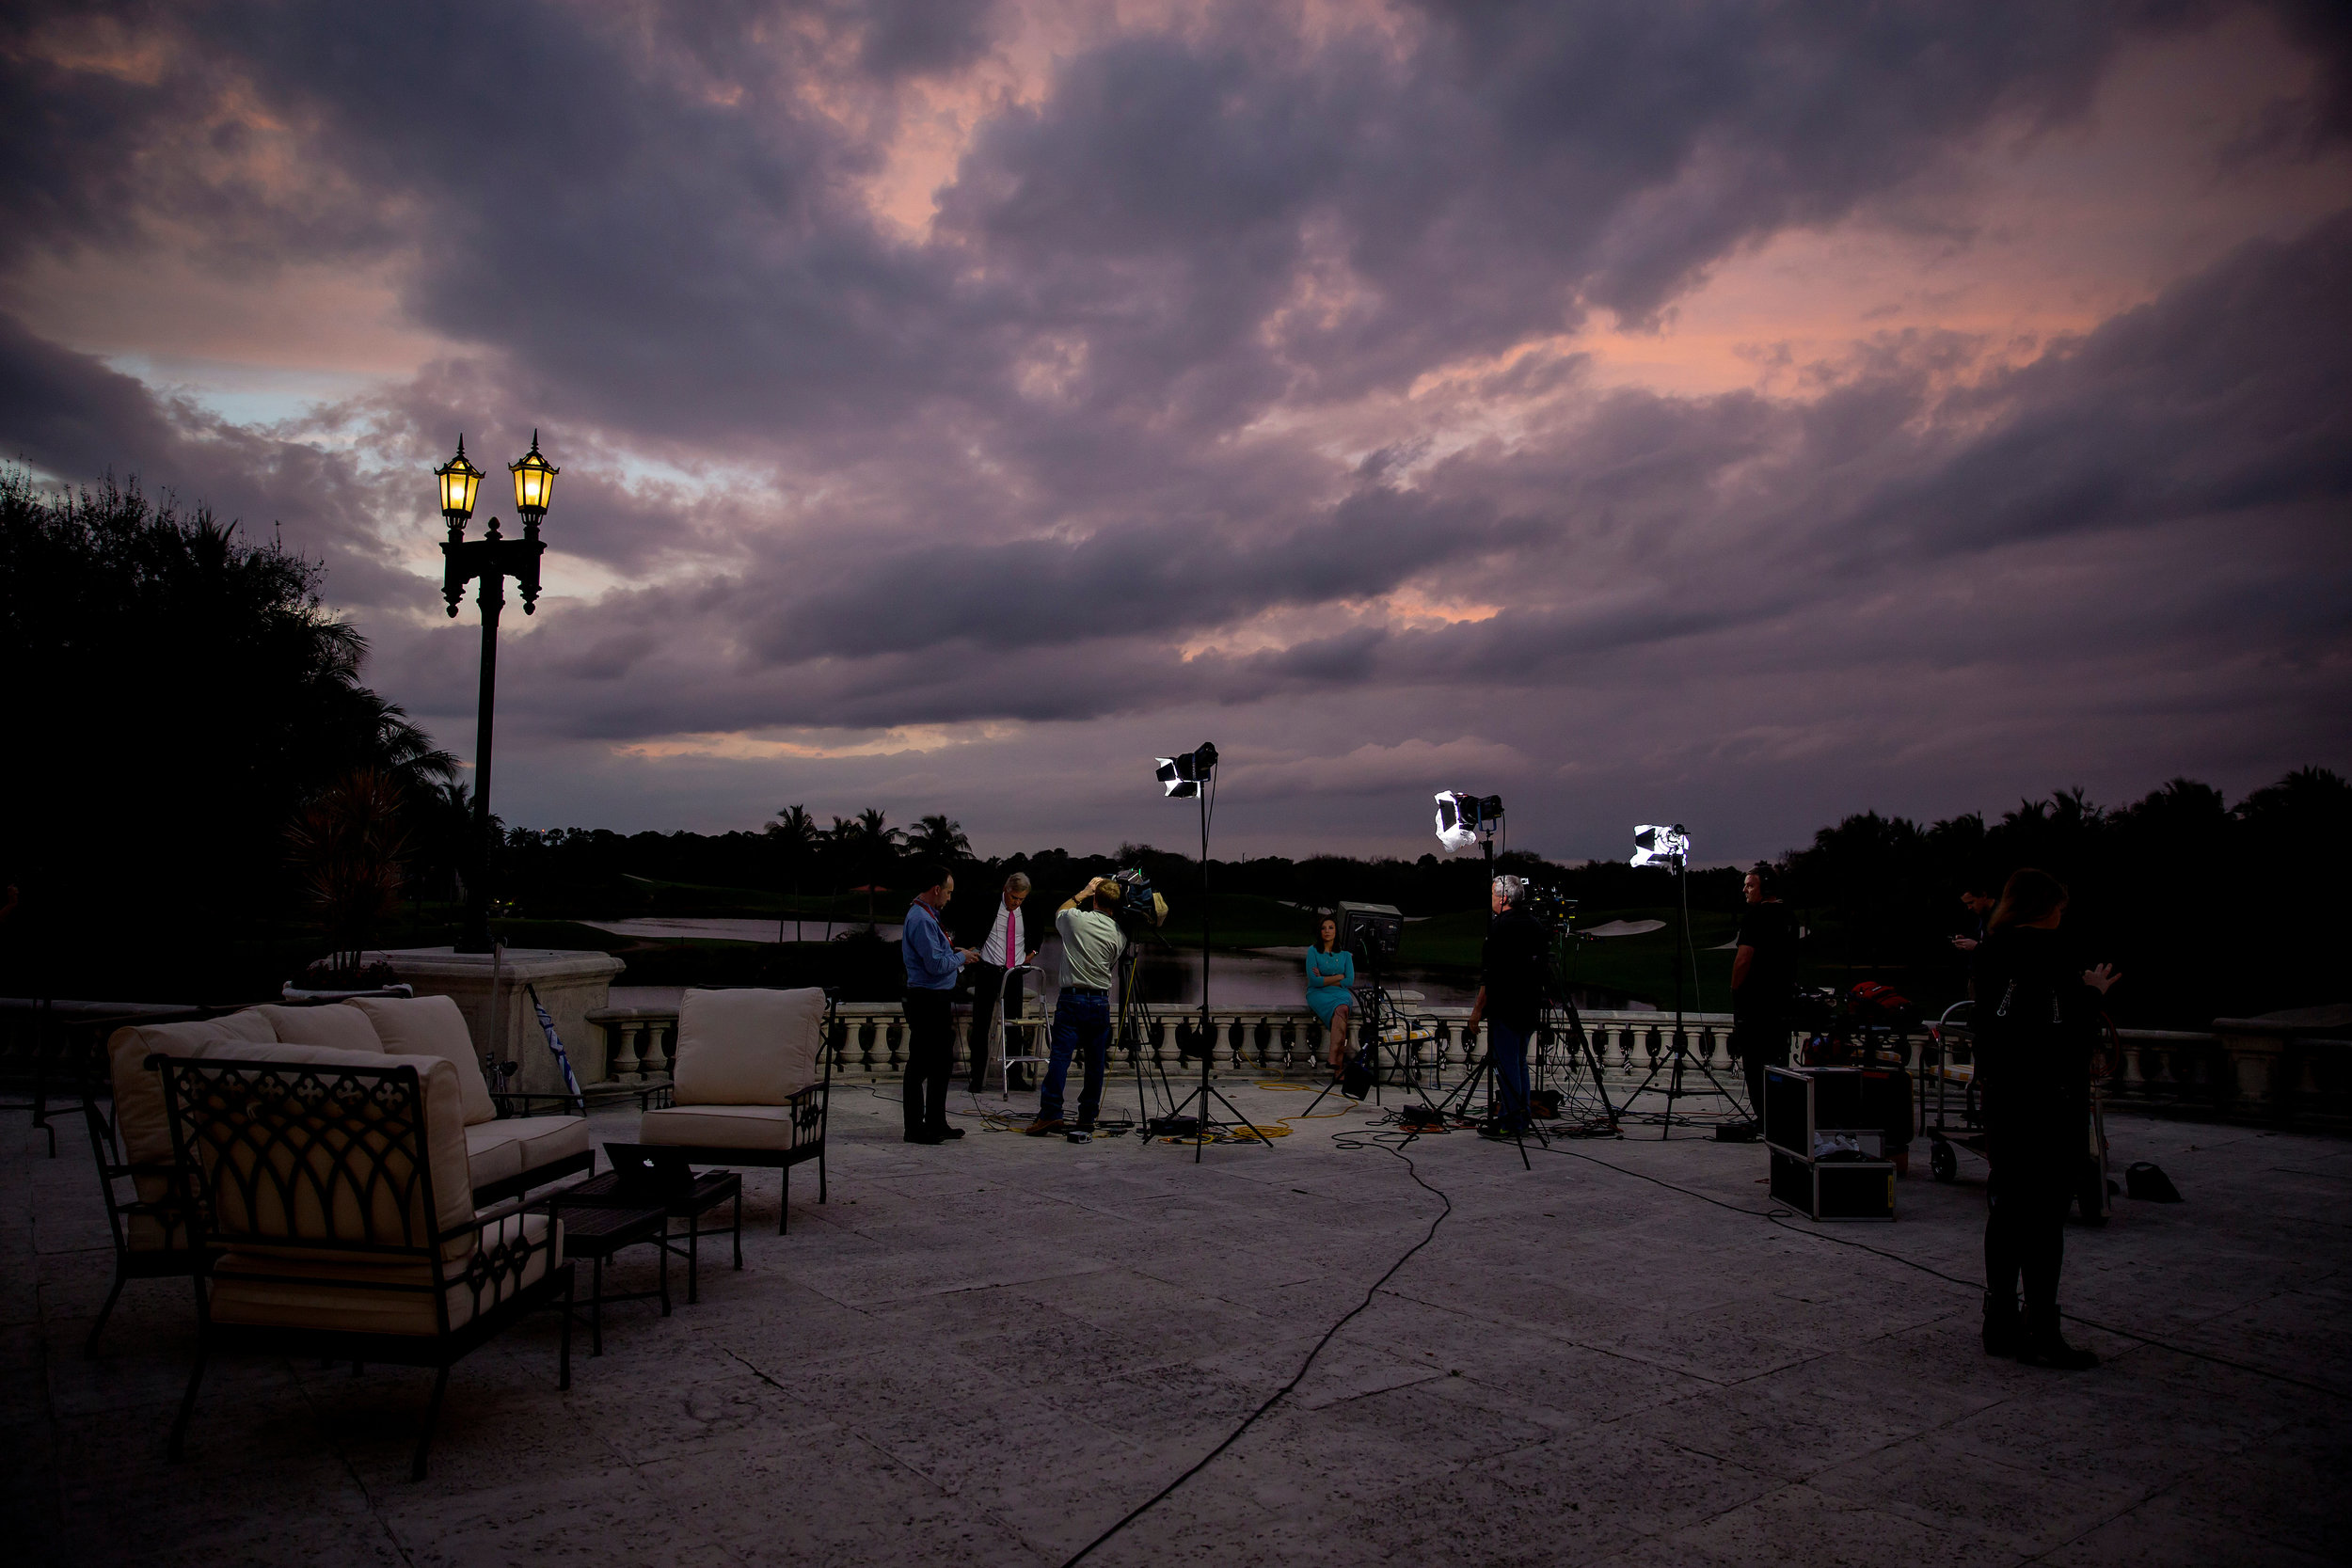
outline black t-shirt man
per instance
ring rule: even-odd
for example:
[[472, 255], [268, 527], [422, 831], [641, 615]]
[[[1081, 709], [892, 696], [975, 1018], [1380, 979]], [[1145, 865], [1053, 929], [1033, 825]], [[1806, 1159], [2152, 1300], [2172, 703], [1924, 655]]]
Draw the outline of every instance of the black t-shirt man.
[[1735, 944], [1745, 951], [1746, 964], [1732, 995], [1735, 1015], [1778, 1014], [1787, 1010], [1796, 980], [1797, 927], [1792, 911], [1781, 901], [1768, 897], [1745, 906]]
[[1482, 984], [1486, 996], [1486, 1016], [1524, 1034], [1534, 1027], [1543, 1007], [1552, 937], [1549, 928], [1526, 910], [1513, 905], [1492, 919], [1482, 953]]

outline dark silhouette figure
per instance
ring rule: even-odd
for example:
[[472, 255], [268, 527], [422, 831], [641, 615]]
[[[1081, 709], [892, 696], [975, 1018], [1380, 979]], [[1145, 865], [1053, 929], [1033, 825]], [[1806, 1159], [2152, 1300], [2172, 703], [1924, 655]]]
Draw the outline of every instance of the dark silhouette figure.
[[[1987, 1285], [1983, 1336], [1984, 1349], [2035, 1365], [2078, 1370], [2097, 1365], [2095, 1354], [2069, 1346], [2060, 1333], [2057, 1293], [2063, 1259], [2063, 1222], [2087, 1155], [2091, 1058], [2097, 1042], [2102, 995], [2118, 978], [2106, 965], [2082, 970], [2058, 931], [2067, 902], [2067, 890], [2048, 874], [2029, 868], [2011, 874], [1978, 953], [1977, 1067], [1992, 1167], [1990, 1210], [1985, 1235]], [[2022, 1318], [2016, 1294], [2021, 1277], [2025, 1295]]]

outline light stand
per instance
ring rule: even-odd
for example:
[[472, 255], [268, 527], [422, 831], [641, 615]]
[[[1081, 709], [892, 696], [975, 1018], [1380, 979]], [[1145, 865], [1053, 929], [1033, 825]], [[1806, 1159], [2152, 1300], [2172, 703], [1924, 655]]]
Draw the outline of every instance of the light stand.
[[1272, 1142], [1214, 1087], [1211, 1077], [1216, 1041], [1211, 1022], [1209, 983], [1211, 920], [1208, 897], [1209, 837], [1218, 756], [1215, 747], [1205, 742], [1193, 752], [1171, 758], [1160, 758], [1158, 777], [1168, 798], [1195, 798], [1200, 813], [1201, 901], [1203, 927], [1200, 1020], [1198, 1040], [1200, 1050], [1200, 1083], [1170, 1114], [1173, 1120], [1198, 1101], [1199, 1112], [1193, 1134], [1198, 1164], [1213, 1124], [1211, 1106], [1221, 1107], [1232, 1118], [1230, 1125], [1241, 1127], [1270, 1150]]
[[466, 459], [461, 436], [455, 457], [436, 471], [449, 537], [440, 545], [445, 558], [444, 595], [449, 617], [455, 618], [466, 583], [478, 578], [482, 630], [473, 802], [472, 869], [464, 932], [454, 951], [474, 954], [493, 951], [488, 924], [488, 879], [493, 826], [489, 809], [498, 627], [504, 602], [504, 578], [515, 577], [526, 615], [534, 613], [544, 546], [538, 534], [558, 469], [539, 454], [535, 430], [529, 455], [509, 466], [515, 483], [517, 511], [524, 520], [524, 538], [503, 539], [497, 517], [490, 518], [483, 539], [469, 542], [464, 535], [483, 473]]
[[[1636, 830], [1637, 849], [1629, 863], [1637, 866], [1667, 864], [1676, 877], [1678, 920], [1674, 967], [1675, 1023], [1666, 1053], [1653, 1062], [1648, 1074], [1624, 1100], [1629, 1111], [1639, 1095], [1647, 1092], [1661, 1071], [1669, 1073], [1665, 1089], [1666, 1108], [1660, 1121], [1661, 1141], [1667, 1137], [1675, 1121], [1675, 1100], [1710, 1092], [1740, 1109], [1740, 1101], [1724, 1088], [1707, 1065], [1688, 1050], [1684, 1022], [1685, 1005], [1683, 979], [1686, 961], [1695, 974], [1695, 953], [1690, 938], [1687, 890], [1688, 834], [1679, 823], [1670, 828], [1644, 825]], [[1708, 1084], [1708, 1090], [1683, 1087], [1686, 1072], [1695, 1070]]]

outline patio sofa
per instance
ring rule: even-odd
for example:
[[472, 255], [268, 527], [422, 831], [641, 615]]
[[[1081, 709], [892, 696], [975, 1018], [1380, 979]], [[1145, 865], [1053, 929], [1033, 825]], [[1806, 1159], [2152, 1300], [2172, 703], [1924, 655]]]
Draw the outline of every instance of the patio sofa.
[[518, 1203], [479, 1212], [470, 1176], [461, 1071], [443, 1055], [242, 1041], [203, 1056], [154, 1054], [186, 1239], [210, 1268], [194, 1281], [199, 1321], [198, 1354], [170, 1434], [169, 1456], [179, 1459], [207, 1365], [217, 1353], [240, 1351], [429, 1367], [438, 1372], [412, 1458], [412, 1479], [423, 1479], [427, 1449], [454, 1363], [526, 1314], [548, 1307], [563, 1310], [558, 1388], [569, 1388], [572, 1277], [557, 1216]]
[[595, 1165], [582, 1103], [570, 1097], [492, 1095], [460, 1010], [450, 997], [418, 998], [367, 998], [313, 1006], [260, 1006], [204, 1020], [119, 1028], [106, 1049], [113, 1090], [111, 1119], [102, 1117], [86, 1097], [117, 1256], [115, 1281], [85, 1348], [90, 1354], [126, 1281], [200, 1273], [206, 1260], [191, 1247], [171, 1179], [172, 1154], [156, 1059], [228, 1057], [254, 1045], [289, 1045], [357, 1053], [360, 1055], [414, 1054], [447, 1060], [459, 1100], [459, 1119], [472, 1200], [485, 1207]]

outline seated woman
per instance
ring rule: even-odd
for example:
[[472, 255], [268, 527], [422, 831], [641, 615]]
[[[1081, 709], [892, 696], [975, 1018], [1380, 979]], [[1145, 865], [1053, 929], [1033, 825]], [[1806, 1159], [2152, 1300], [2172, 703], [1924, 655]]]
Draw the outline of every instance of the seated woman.
[[1326, 1032], [1330, 1068], [1336, 1074], [1343, 1069], [1349, 1056], [1349, 1021], [1355, 974], [1352, 953], [1337, 948], [1337, 922], [1328, 916], [1320, 922], [1316, 942], [1306, 957], [1307, 1000]]

